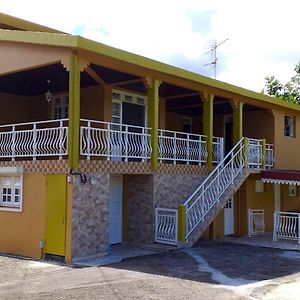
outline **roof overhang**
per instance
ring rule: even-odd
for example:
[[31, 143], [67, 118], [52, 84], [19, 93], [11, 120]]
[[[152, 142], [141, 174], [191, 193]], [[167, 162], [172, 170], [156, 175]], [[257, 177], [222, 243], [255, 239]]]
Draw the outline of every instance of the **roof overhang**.
[[263, 182], [268, 183], [282, 184], [291, 185], [300, 185], [300, 172], [298, 171], [282, 170], [278, 170], [274, 169], [276, 170], [265, 170], [261, 171], [261, 178]]
[[105, 56], [150, 70], [177, 77], [194, 83], [221, 91], [225, 91], [237, 96], [244, 98], [261, 101], [267, 105], [283, 107], [283, 108], [297, 112], [300, 112], [300, 105], [299, 105], [270, 97], [263, 94], [252, 91], [217, 80], [206, 77], [192, 72], [157, 61], [135, 54], [106, 45], [78, 36], [59, 33], [37, 32], [0, 29], [0, 42], [9, 42], [30, 44], [69, 48], [79, 52], [81, 50]]

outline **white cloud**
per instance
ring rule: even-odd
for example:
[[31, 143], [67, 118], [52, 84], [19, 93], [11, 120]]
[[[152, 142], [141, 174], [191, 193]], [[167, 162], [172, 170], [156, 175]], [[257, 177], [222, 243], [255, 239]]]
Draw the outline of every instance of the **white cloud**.
[[[84, 36], [126, 50], [166, 62], [172, 62], [178, 66], [203, 73], [210, 71], [202, 66], [205, 62], [209, 62], [209, 56], [204, 56], [209, 40], [221, 41], [229, 37], [227, 42], [218, 49], [219, 65], [218, 79], [234, 84], [259, 91], [263, 88], [264, 76], [273, 75], [284, 81], [288, 80], [295, 64], [300, 60], [297, 56], [300, 51], [300, 42], [297, 37], [299, 5], [296, 0], [290, 0], [282, 2], [252, 0], [252, 1], [219, 0], [211, 1], [173, 0], [157, 1], [120, 0], [102, 1], [91, 0], [79, 1], [61, 1], [53, 0], [45, 5], [44, 1], [29, 0], [25, 1], [10, 0], [0, 4], [0, 11], [65, 31], [74, 34], [77, 28]], [[203, 12], [210, 12], [207, 18], [208, 24], [204, 24], [196, 18], [203, 16]], [[194, 25], [200, 23], [201, 30]]]

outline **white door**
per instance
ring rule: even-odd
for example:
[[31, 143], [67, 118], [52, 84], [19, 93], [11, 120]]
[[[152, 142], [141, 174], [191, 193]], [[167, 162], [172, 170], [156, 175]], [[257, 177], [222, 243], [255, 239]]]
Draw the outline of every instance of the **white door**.
[[231, 198], [226, 204], [224, 208], [224, 235], [227, 235], [234, 234], [234, 216], [233, 203], [233, 198]]
[[110, 189], [109, 212], [109, 243], [112, 244], [117, 244], [122, 242], [122, 196], [123, 184], [122, 175], [112, 175], [110, 181]]

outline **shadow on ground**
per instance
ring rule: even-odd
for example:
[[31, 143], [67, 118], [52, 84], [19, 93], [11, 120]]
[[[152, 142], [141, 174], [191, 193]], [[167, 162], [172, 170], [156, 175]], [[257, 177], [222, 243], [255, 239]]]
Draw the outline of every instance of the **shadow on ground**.
[[[215, 284], [224, 283], [222, 280], [216, 281], [213, 275], [216, 273], [222, 277], [239, 280], [237, 285], [244, 283], [248, 283], [278, 278], [294, 274], [300, 272], [300, 253], [298, 252], [244, 245], [223, 242], [211, 241], [200, 241], [197, 246], [191, 249], [174, 251], [170, 252], [127, 259], [119, 263], [105, 266], [107, 267], [128, 270], [177, 278]], [[195, 256], [201, 259], [196, 261]]]

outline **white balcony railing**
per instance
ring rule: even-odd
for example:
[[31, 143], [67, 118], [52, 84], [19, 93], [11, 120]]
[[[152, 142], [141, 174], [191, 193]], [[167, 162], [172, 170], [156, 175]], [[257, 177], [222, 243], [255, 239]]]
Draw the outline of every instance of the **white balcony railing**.
[[274, 213], [273, 236], [273, 240], [276, 241], [280, 238], [283, 239], [297, 240], [300, 245], [300, 213], [284, 212], [276, 212]]
[[206, 140], [206, 136], [202, 135], [198, 135], [194, 134], [160, 129], [159, 132], [159, 158], [160, 162], [165, 161], [170, 161], [174, 163], [179, 162], [195, 162], [199, 164], [206, 162], [207, 154]]
[[81, 119], [81, 123], [80, 154], [87, 157], [89, 159], [92, 157], [107, 157], [108, 160], [119, 160], [123, 158], [126, 162], [129, 159], [140, 159], [144, 161], [150, 158], [151, 154], [150, 129], [144, 127], [127, 125], [93, 120]]
[[213, 137], [213, 163], [216, 164], [220, 163], [223, 160], [224, 156], [224, 145], [223, 138], [219, 137]]
[[247, 142], [248, 142], [247, 146], [248, 152], [248, 166], [251, 168], [260, 168], [262, 165], [263, 160], [262, 151], [262, 140], [260, 139], [247, 138]]
[[0, 158], [9, 158], [14, 161], [17, 158], [33, 158], [34, 160], [38, 157], [57, 156], [61, 158], [68, 153], [68, 132], [67, 119], [63, 119], [61, 120], [53, 120], [25, 123], [2, 125], [0, 127]]
[[266, 164], [266, 168], [273, 168], [274, 164], [274, 145], [272, 144], [266, 144], [266, 160], [265, 158]]

